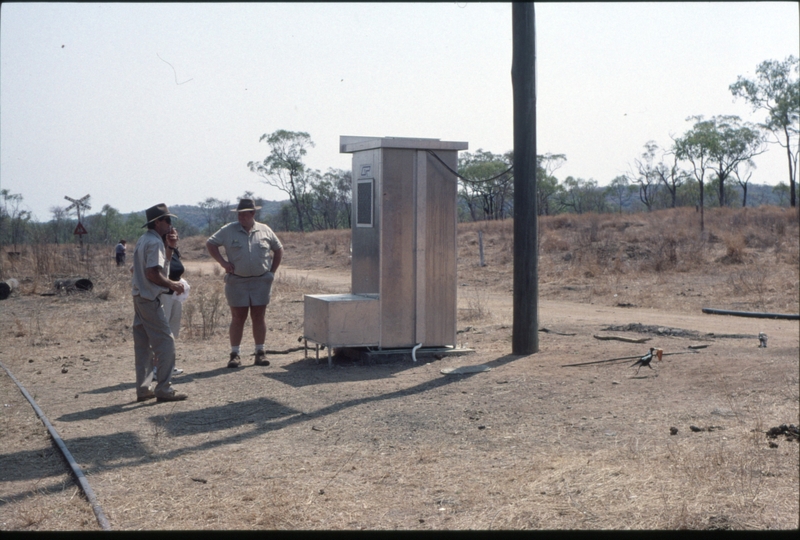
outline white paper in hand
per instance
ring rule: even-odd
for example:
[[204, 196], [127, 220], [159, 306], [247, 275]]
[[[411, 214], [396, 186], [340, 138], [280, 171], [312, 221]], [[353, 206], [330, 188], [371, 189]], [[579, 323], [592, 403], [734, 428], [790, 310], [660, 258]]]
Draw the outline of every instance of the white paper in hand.
[[184, 288], [184, 292], [175, 296], [175, 299], [179, 301], [182, 305], [188, 299], [190, 288], [190, 286], [186, 280], [182, 278], [178, 281], [183, 284]]

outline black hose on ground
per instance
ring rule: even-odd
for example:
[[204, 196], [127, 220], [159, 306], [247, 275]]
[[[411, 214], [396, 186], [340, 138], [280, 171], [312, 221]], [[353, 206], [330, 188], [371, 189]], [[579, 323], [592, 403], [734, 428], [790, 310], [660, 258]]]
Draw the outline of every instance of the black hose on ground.
[[23, 395], [29, 402], [38, 416], [47, 428], [52, 438], [55, 442], [70, 466], [78, 481], [95, 514], [100, 527], [104, 530], [111, 530], [110, 524], [98, 503], [95, 495], [81, 469], [71, 454], [55, 429], [41, 410], [33, 398], [15, 377], [6, 366], [0, 363], [0, 368], [1, 366], [18, 387]]
[[746, 317], [757, 318], [784, 319], [787, 320], [800, 320], [800, 314], [781, 314], [757, 312], [749, 312], [725, 310], [709, 308], [702, 308], [703, 313], [712, 314], [726, 315]]

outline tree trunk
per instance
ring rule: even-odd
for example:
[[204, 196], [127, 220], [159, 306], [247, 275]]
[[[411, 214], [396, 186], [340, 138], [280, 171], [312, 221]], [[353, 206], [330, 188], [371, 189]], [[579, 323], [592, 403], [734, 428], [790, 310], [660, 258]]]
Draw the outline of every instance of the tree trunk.
[[789, 175], [790, 197], [790, 207], [796, 207], [796, 185], [795, 178], [796, 174], [795, 167], [795, 162], [792, 155], [791, 148], [791, 140], [787, 129], [784, 125], [784, 133], [786, 137], [787, 143], [786, 147], [789, 166]]
[[700, 191], [700, 216], [701, 234], [704, 230], [704, 182], [700, 181], [699, 183]]

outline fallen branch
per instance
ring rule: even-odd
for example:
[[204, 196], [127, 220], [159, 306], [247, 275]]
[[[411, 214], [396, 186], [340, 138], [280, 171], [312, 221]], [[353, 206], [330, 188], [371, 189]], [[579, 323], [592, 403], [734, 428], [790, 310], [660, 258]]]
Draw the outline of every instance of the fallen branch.
[[631, 343], [645, 343], [653, 338], [630, 338], [618, 336], [605, 336], [593, 335], [594, 339], [605, 340], [616, 340]]

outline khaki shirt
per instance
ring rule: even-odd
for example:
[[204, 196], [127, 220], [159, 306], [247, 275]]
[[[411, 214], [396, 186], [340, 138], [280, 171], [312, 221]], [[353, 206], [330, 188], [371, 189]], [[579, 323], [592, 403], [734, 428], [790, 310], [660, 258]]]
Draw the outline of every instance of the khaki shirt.
[[155, 300], [160, 294], [169, 290], [154, 283], [146, 278], [145, 268], [160, 267], [165, 276], [169, 270], [169, 264], [166, 258], [166, 251], [163, 239], [155, 230], [151, 229], [140, 237], [136, 244], [133, 257], [132, 294], [150, 300]]
[[208, 240], [211, 244], [225, 248], [228, 262], [234, 265], [234, 274], [243, 277], [259, 276], [270, 270], [272, 265], [272, 251], [282, 250], [282, 244], [269, 226], [256, 222], [248, 234], [238, 221], [224, 226], [211, 236]]

